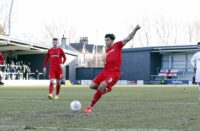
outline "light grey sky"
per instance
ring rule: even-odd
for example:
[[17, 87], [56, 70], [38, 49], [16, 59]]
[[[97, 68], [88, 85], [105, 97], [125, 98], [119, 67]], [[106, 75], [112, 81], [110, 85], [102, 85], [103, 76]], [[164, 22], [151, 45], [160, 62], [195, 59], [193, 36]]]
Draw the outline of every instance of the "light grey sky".
[[[127, 36], [131, 29], [131, 25], [135, 26], [136, 24], [140, 24], [142, 27], [145, 23], [145, 31], [149, 32], [150, 41], [150, 45], [156, 45], [160, 42], [158, 39], [155, 28], [156, 25], [155, 20], [162, 18], [165, 22], [174, 23], [178, 26], [179, 44], [190, 44], [186, 39], [188, 35], [185, 26], [196, 21], [200, 21], [199, 8], [199, 0], [14, 0], [13, 10], [12, 27], [12, 36], [22, 39], [27, 39], [33, 41], [45, 41], [45, 25], [52, 25], [59, 26], [59, 28], [65, 27], [67, 31], [67, 29], [71, 29], [73, 33], [75, 33], [74, 37], [69, 41], [73, 42], [78, 40], [82, 36], [88, 36], [90, 43], [104, 44], [104, 35], [107, 33], [114, 33], [119, 41], [120, 40]], [[129, 44], [135, 43], [135, 46], [146, 46], [144, 31], [144, 27], [136, 36], [135, 40]], [[60, 31], [60, 35], [64, 32], [66, 36], [70, 35], [66, 32]], [[195, 37], [192, 41], [194, 43], [199, 39]], [[55, 37], [60, 37], [58, 34], [55, 34]], [[172, 32], [169, 34], [174, 35]]]

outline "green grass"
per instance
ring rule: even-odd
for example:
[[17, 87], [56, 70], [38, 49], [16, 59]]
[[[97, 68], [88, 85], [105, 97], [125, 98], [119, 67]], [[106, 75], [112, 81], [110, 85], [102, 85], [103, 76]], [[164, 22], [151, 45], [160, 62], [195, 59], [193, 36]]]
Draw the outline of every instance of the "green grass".
[[48, 100], [47, 97], [48, 89], [44, 87], [31, 87], [27, 88], [23, 87], [0, 87], [0, 131], [24, 131], [22, 130], [45, 131], [57, 130], [64, 131], [79, 131], [90, 130], [95, 131], [101, 129], [102, 131], [110, 129], [111, 131], [115, 130], [120, 131], [122, 130], [127, 131], [156, 131], [180, 130], [187, 131], [200, 131], [200, 102], [198, 98], [200, 94], [197, 89], [193, 87], [171, 86], [166, 86], [162, 87], [158, 86], [136, 86], [132, 87], [130, 86], [126, 88], [122, 86], [114, 88], [112, 92], [105, 95], [95, 107], [94, 113], [86, 114], [81, 111], [74, 113], [70, 111], [69, 105], [72, 100], [78, 100], [81, 102], [83, 107], [86, 107], [89, 103], [93, 95], [94, 91], [90, 90], [87, 88], [78, 88], [77, 86], [73, 88], [69, 88], [63, 87], [61, 91], [61, 95], [59, 100]]

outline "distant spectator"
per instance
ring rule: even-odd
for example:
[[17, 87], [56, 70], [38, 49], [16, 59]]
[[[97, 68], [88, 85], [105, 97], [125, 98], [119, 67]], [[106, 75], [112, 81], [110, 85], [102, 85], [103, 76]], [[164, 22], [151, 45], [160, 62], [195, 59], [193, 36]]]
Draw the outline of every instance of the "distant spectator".
[[27, 80], [26, 79], [27, 73], [27, 68], [26, 70], [27, 66], [26, 67], [25, 62], [22, 67], [23, 79]]
[[39, 73], [38, 69], [36, 69], [35, 73], [35, 77], [38, 81], [39, 79]]
[[16, 80], [20, 80], [20, 71], [19, 70], [15, 73], [17, 73], [16, 76]]
[[27, 65], [26, 64], [26, 69], [27, 77], [26, 75], [27, 79], [29, 79], [29, 78], [31, 71], [29, 66]]
[[[0, 68], [0, 72], [3, 72], [1, 73], [4, 77], [4, 78], [8, 80], [9, 78], [9, 80], [16, 79], [18, 80], [21, 79], [21, 73], [22, 75], [22, 79], [29, 79], [29, 77], [31, 73], [31, 64], [29, 61], [28, 63], [21, 61], [16, 61], [16, 62], [10, 57], [8, 60], [9, 62], [4, 61], [1, 65], [3, 65]], [[1, 80], [1, 76], [0, 78]]]

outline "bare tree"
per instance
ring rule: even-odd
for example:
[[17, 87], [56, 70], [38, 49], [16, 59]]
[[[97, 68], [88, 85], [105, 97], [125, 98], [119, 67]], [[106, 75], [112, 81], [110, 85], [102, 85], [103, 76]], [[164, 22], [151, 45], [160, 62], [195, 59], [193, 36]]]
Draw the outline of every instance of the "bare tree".
[[75, 41], [76, 33], [76, 31], [74, 27], [72, 26], [70, 26], [65, 34], [67, 34], [69, 39], [69, 42], [74, 41]]
[[[160, 16], [156, 18], [141, 17], [138, 21], [139, 21], [141, 26], [142, 26], [142, 30], [136, 35], [138, 35], [136, 39], [133, 41], [131, 43], [129, 47], [133, 47], [133, 44], [137, 42], [140, 43], [141, 46], [150, 46], [158, 44], [158, 46], [162, 45], [165, 46], [171, 44], [175, 44], [183, 42], [185, 43], [186, 42], [182, 40], [185, 38], [186, 32], [183, 31], [187, 28], [186, 27], [183, 22], [181, 25], [175, 21], [171, 18], [162, 16]], [[193, 30], [193, 35], [196, 34], [198, 34], [198, 31], [194, 30], [197, 32], [195, 34]], [[200, 23], [199, 25], [200, 28]], [[200, 30], [199, 33], [200, 35]], [[195, 38], [190, 38], [193, 39]], [[200, 22], [196, 22], [199, 23]]]
[[146, 42], [146, 45], [149, 46], [149, 34], [148, 31], [149, 33], [149, 28], [150, 28], [149, 24], [145, 23], [148, 22], [146, 21], [151, 22], [143, 18], [142, 25], [143, 30]]
[[76, 33], [74, 27], [70, 26], [71, 27], [68, 27], [64, 25], [53, 23], [52, 24], [46, 25], [44, 27], [45, 31], [44, 29], [45, 41], [46, 42], [50, 42], [50, 41], [53, 37], [57, 37], [60, 38], [64, 35], [62, 34], [67, 35], [65, 36], [69, 39], [69, 43], [70, 42], [75, 40]]
[[49, 25], [45, 25], [44, 29], [45, 27], [45, 35], [47, 40], [49, 40], [55, 37], [61, 37], [63, 35], [64, 31], [63, 29], [59, 29], [61, 28], [57, 26], [59, 25], [53, 24]]
[[160, 17], [156, 20], [155, 24], [156, 22], [156, 30], [158, 37], [159, 38], [161, 43], [164, 45], [168, 45], [170, 40], [170, 34], [174, 33], [173, 32], [173, 30], [172, 21], [168, 21], [165, 19], [161, 17]]
[[194, 31], [195, 35], [195, 40], [198, 41], [200, 40], [200, 22], [199, 24], [200, 21], [195, 21], [194, 23], [195, 33]]
[[195, 40], [195, 42], [200, 40], [200, 24], [199, 23], [200, 21], [197, 20], [192, 22], [187, 24], [189, 25], [185, 26], [187, 27], [186, 30], [186, 34], [188, 37], [188, 39], [187, 39], [189, 42], [190, 43], [194, 42]]
[[158, 23], [156, 21], [156, 26], [157, 24], [156, 29], [156, 30], [158, 37], [164, 45], [165, 42], [163, 38], [160, 30], [158, 24], [157, 26]]
[[191, 44], [193, 35], [194, 28], [193, 30], [193, 25], [189, 24], [188, 27], [188, 31], [189, 41]]
[[158, 43], [160, 47], [160, 45], [161, 45], [165, 46], [171, 44], [184, 44], [188, 42], [191, 43], [198, 41], [200, 41], [200, 20], [193, 20], [191, 23], [187, 24], [186, 21], [181, 23], [181, 24], [174, 20], [173, 18], [161, 16], [157, 18], [141, 18], [140, 21], [142, 28], [143, 29], [139, 32], [138, 33], [138, 37], [133, 41], [132, 42], [129, 47], [133, 47], [133, 44], [136, 42], [140, 43], [141, 46], [144, 46], [146, 43], [146, 46], [155, 45], [153, 44]]
[[[137, 33], [138, 37], [136, 37], [130, 41], [129, 45], [128, 43], [129, 47], [129, 48], [133, 48], [136, 42], [139, 41], [139, 42], [141, 46], [142, 48], [143, 46], [144, 41], [143, 43], [142, 38], [141, 36], [142, 36], [141, 32], [139, 32]], [[131, 30], [128, 32], [131, 32], [134, 28], [135, 27], [131, 24], [130, 28], [131, 27], [129, 30]]]
[[142, 41], [141, 34], [142, 33], [138, 32], [138, 39], [140, 43], [140, 44], [143, 48], [143, 42]]
[[174, 44], [177, 44], [178, 34], [178, 28], [176, 23], [174, 23], [174, 41], [173, 39]]

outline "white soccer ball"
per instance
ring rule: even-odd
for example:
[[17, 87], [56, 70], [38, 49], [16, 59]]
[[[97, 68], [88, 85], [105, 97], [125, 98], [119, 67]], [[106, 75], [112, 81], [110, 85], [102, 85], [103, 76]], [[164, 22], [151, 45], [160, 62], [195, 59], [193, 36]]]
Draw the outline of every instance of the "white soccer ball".
[[72, 111], [79, 111], [81, 108], [81, 103], [79, 101], [75, 100], [71, 102], [70, 107]]

